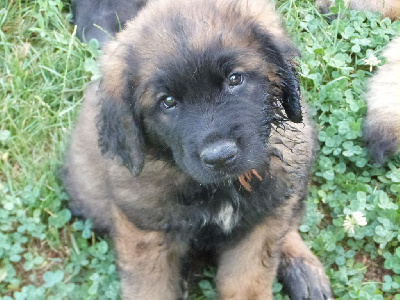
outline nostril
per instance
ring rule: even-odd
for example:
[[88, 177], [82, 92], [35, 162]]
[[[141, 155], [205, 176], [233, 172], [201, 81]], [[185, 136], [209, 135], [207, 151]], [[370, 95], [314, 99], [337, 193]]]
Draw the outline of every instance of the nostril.
[[236, 157], [238, 150], [236, 143], [232, 141], [227, 141], [219, 141], [207, 146], [200, 154], [200, 158], [204, 164], [216, 169], [220, 169], [228, 166], [232, 164]]

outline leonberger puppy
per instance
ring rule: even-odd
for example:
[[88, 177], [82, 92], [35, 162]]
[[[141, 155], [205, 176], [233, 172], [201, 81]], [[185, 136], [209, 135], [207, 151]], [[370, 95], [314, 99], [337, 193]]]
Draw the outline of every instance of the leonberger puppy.
[[367, 96], [367, 114], [364, 126], [364, 137], [368, 144], [372, 154], [376, 161], [382, 163], [388, 155], [398, 152], [400, 148], [400, 36], [391, 41], [381, 55], [386, 58], [386, 63], [378, 68], [377, 72], [370, 81]]
[[[394, 21], [400, 14], [400, 0], [344, 0], [345, 4], [351, 9], [358, 10], [363, 10], [380, 12], [384, 17], [388, 17]], [[321, 12], [325, 13], [329, 13], [329, 8], [334, 1], [335, 0], [316, 0], [316, 3]]]
[[315, 136], [305, 103], [301, 103], [299, 83], [294, 62], [298, 52], [282, 28], [280, 19], [272, 3], [264, 0], [165, 0], [149, 2], [115, 39], [106, 45], [102, 61], [102, 79], [87, 89], [82, 109], [72, 136], [65, 164], [64, 183], [72, 199], [71, 210], [92, 219], [97, 229], [109, 231], [116, 249], [124, 299], [182, 299], [184, 295], [183, 281], [191, 262], [204, 253], [215, 255], [217, 267], [216, 282], [220, 299], [272, 299], [272, 285], [277, 274], [292, 299], [327, 299], [332, 296], [329, 281], [320, 262], [309, 250], [298, 233], [311, 165], [314, 159]]

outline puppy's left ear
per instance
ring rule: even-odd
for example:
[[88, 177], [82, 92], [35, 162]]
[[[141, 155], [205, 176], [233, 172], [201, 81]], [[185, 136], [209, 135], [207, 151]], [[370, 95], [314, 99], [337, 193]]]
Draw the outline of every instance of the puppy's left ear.
[[294, 63], [294, 58], [300, 56], [300, 52], [286, 36], [278, 37], [272, 35], [259, 27], [253, 27], [253, 35], [258, 42], [264, 55], [265, 60], [277, 66], [277, 75], [280, 80], [280, 84], [282, 91], [282, 105], [286, 113], [288, 119], [293, 122], [300, 123], [303, 121], [302, 115], [300, 99], [301, 98], [299, 78]]

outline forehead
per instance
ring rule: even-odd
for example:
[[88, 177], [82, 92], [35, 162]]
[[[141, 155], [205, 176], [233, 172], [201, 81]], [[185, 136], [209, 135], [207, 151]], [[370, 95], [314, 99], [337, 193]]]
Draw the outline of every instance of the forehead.
[[[130, 23], [124, 32], [117, 39], [121, 45], [127, 45], [128, 52], [124, 60], [129, 67], [129, 74], [135, 77], [134, 81], [143, 88], [138, 90], [147, 93], [153, 92], [153, 97], [141, 97], [143, 102], [150, 98], [154, 99], [154, 93], [160, 92], [169, 93], [190, 91], [191, 87], [210, 91], [210, 87], [217, 87], [231, 72], [240, 71], [247, 73], [251, 72], [269, 76], [276, 72], [276, 67], [271, 60], [266, 60], [258, 40], [251, 30], [258, 25], [254, 18], [243, 12], [234, 4], [241, 2], [228, 1], [231, 5], [219, 7], [211, 1], [197, 2], [205, 5], [193, 5], [192, 1], [166, 1], [165, 3], [172, 7], [161, 7], [157, 10], [151, 8], [146, 10]], [[156, 1], [159, 5], [164, 6], [163, 1]], [[155, 14], [158, 10], [159, 14]]]
[[[243, 58], [250, 49], [254, 51], [258, 46], [252, 35], [252, 28], [256, 22], [253, 18], [241, 12], [235, 3], [227, 1], [228, 5], [221, 7], [208, 1], [204, 1], [203, 5], [195, 5], [189, 1], [168, 1], [165, 5], [169, 6], [158, 8], [163, 11], [157, 15], [153, 15], [154, 10], [150, 9], [137, 20], [128, 25], [127, 31], [135, 32], [134, 36], [129, 37], [130, 42], [134, 41], [135, 55], [138, 55], [143, 66], [143, 75], [148, 78], [152, 73], [163, 65], [168, 65], [167, 60], [174, 65], [179, 62], [187, 66], [197, 66], [202, 63], [218, 59], [235, 61], [244, 65], [248, 61]], [[160, 5], [165, 4], [155, 1]]]
[[[246, 37], [249, 29], [256, 20], [246, 13], [242, 11], [237, 1], [225, 1], [223, 5], [209, 1], [158, 1], [149, 3], [149, 9], [136, 20], [132, 23], [133, 31], [138, 31], [140, 40], [143, 44], [149, 41], [150, 43], [157, 42], [163, 42], [156, 45], [166, 52], [174, 51], [177, 45], [183, 42], [188, 44], [194, 48], [202, 48], [205, 42], [215, 39], [217, 35], [224, 44], [232, 43], [237, 44], [237, 35], [242, 35], [242, 42], [246, 42]], [[236, 37], [232, 38], [232, 33]]]
[[[180, 72], [183, 64], [187, 72], [186, 77], [200, 70], [198, 66], [206, 66], [205, 61], [211, 62], [211, 53], [216, 57], [220, 57], [222, 52], [227, 52], [231, 51], [230, 60], [236, 66], [248, 69], [261, 64], [263, 52], [257, 36], [253, 29], [259, 26], [273, 38], [274, 43], [288, 40], [280, 27], [279, 17], [274, 12], [273, 4], [264, 0], [204, 0], [166, 1], [151, 0], [137, 17], [129, 22], [124, 30], [117, 35], [115, 40], [110, 42], [106, 47], [102, 62], [104, 85], [109, 92], [117, 98], [122, 94], [123, 82], [127, 82], [131, 90], [138, 88], [141, 82], [148, 81], [156, 73], [164, 74], [173, 72], [173, 66], [177, 66]], [[267, 60], [267, 64], [273, 64], [270, 70], [274, 70], [275, 58]], [[248, 56], [249, 51], [253, 54]]]
[[174, 96], [182, 96], [175, 93], [185, 91], [185, 87], [197, 88], [201, 86], [205, 88], [218, 87], [231, 72], [260, 73], [265, 67], [266, 63], [256, 42], [249, 42], [248, 31], [246, 36], [238, 32], [226, 32], [222, 30], [212, 33], [208, 32], [201, 40], [199, 32], [206, 30], [203, 26], [198, 27], [198, 23], [192, 26], [186, 25], [186, 31], [175, 23], [161, 35], [155, 33], [154, 28], [151, 35], [147, 29], [148, 36], [146, 44], [140, 44], [138, 51], [140, 65], [138, 69], [140, 80], [154, 90], [174, 94]]
[[233, 72], [255, 72], [259, 70], [263, 63], [262, 59], [252, 51], [240, 49], [226, 49], [222, 46], [211, 44], [208, 48], [202, 49], [185, 49], [172, 54], [165, 55], [152, 60], [151, 64], [147, 66], [149, 72], [149, 82], [159, 87], [172, 88], [172, 85], [188, 82], [195, 84], [217, 84]]

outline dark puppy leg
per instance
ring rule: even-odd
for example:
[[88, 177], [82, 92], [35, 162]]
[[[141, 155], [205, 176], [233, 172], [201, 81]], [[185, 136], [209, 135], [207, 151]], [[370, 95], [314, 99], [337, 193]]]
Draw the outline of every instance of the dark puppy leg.
[[182, 291], [180, 279], [180, 260], [184, 247], [180, 247], [175, 243], [171, 243], [162, 232], [148, 231], [141, 230], [134, 226], [118, 208], [114, 207], [113, 212], [115, 223], [113, 238], [118, 257], [118, 264], [122, 286], [122, 298], [139, 300], [143, 299], [160, 300], [174, 300], [182, 298]]
[[314, 300], [333, 299], [329, 280], [320, 261], [314, 256], [305, 244], [298, 232], [293, 229], [285, 235], [282, 247], [282, 254], [281, 261], [278, 272], [279, 281], [284, 285], [285, 292], [289, 295], [291, 300], [297, 300], [310, 299]]

